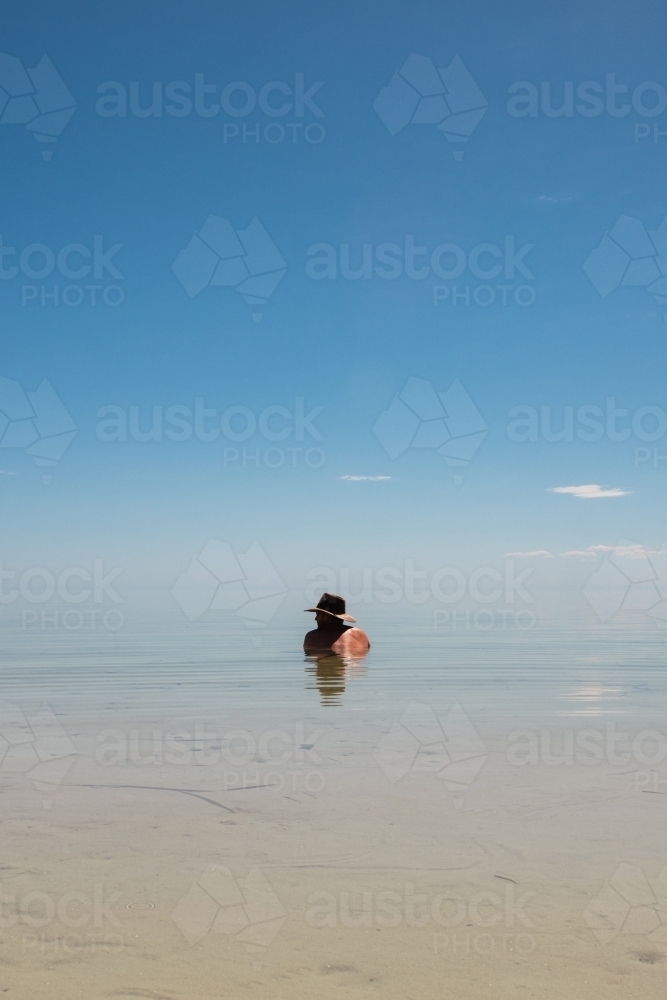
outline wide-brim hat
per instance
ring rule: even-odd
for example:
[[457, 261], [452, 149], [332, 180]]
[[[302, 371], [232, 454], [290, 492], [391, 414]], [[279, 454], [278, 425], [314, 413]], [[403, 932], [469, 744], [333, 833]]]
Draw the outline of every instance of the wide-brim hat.
[[356, 622], [356, 619], [350, 615], [345, 613], [346, 604], [344, 598], [337, 595], [330, 594], [325, 592], [321, 597], [316, 607], [304, 609], [307, 612], [314, 612], [321, 611], [340, 620], [348, 622]]

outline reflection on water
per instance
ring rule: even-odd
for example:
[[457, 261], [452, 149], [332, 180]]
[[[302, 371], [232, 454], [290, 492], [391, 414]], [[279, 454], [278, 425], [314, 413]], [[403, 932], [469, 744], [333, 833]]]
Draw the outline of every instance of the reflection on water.
[[342, 696], [346, 688], [346, 681], [366, 675], [366, 666], [362, 658], [343, 658], [328, 651], [317, 655], [306, 657], [306, 689], [311, 690], [317, 688], [320, 693], [322, 705], [342, 705]]
[[[621, 687], [605, 687], [584, 685], [576, 687], [573, 691], [565, 691], [559, 695], [559, 700], [572, 703], [574, 707], [558, 712], [558, 716], [573, 717], [596, 717], [606, 715], [625, 715], [625, 709], [622, 703], [625, 697], [625, 690]], [[585, 707], [575, 707], [578, 704]], [[609, 707], [606, 703], [613, 703]]]
[[364, 660], [348, 660], [330, 653], [306, 657], [304, 682], [302, 595], [288, 595], [284, 614], [260, 632], [250, 632], [235, 615], [211, 612], [192, 624], [169, 604], [135, 595], [123, 605], [123, 625], [106, 627], [103, 615], [89, 615], [77, 629], [63, 616], [70, 606], [27, 615], [15, 604], [0, 606], [0, 672], [3, 700], [29, 707], [47, 704], [57, 713], [139, 718], [189, 713], [198, 718], [211, 711], [240, 713], [247, 717], [268, 712], [274, 719], [308, 717], [311, 712], [339, 713], [390, 710], [398, 716], [410, 701], [448, 706], [456, 703], [517, 727], [523, 719], [532, 728], [550, 715], [629, 713], [633, 703], [639, 711], [659, 710], [665, 687], [667, 652], [663, 634], [642, 616], [617, 616], [605, 625], [579, 607], [543, 609], [529, 629], [517, 628], [500, 618], [493, 628], [475, 629], [463, 613], [445, 628], [429, 608], [365, 608], [363, 623], [373, 644]]

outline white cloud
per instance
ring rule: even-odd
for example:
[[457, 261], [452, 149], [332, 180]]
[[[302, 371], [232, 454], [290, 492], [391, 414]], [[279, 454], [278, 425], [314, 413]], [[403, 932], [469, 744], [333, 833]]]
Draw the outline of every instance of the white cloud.
[[546, 550], [533, 550], [535, 551], [519, 552], [511, 552], [505, 553], [505, 557], [528, 558], [544, 557], [545, 558], [552, 558], [551, 553]]
[[344, 475], [337, 478], [340, 480], [353, 481], [382, 481], [389, 480], [393, 477], [387, 475], [375, 476]]
[[585, 550], [571, 550], [561, 553], [561, 557], [571, 558], [572, 557], [595, 558], [600, 554], [613, 553], [615, 557], [623, 557], [631, 559], [642, 559], [649, 556], [658, 554], [657, 550], [651, 550], [639, 544], [619, 545], [615, 546], [602, 544], [588, 546]]
[[0, 475], [6, 475], [10, 476], [17, 475], [16, 471], [11, 471], [0, 469]]
[[554, 487], [548, 491], [561, 494], [568, 494], [580, 498], [592, 499], [593, 498], [604, 498], [626, 496], [634, 491], [626, 491], [619, 488], [604, 488], [597, 484], [588, 484], [590, 485]]
[[542, 203], [547, 203], [556, 204], [569, 202], [573, 200], [573, 195], [569, 194], [563, 194], [554, 196], [543, 194], [538, 196], [537, 200]]

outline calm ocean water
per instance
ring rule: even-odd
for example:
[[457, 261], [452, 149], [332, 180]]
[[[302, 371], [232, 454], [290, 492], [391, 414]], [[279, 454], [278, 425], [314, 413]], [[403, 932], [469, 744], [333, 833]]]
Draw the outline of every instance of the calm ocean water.
[[300, 646], [313, 617], [302, 614], [303, 597], [290, 592], [281, 610], [265, 628], [249, 628], [231, 613], [210, 612], [190, 623], [182, 613], [152, 594], [140, 593], [107, 616], [74, 610], [69, 606], [26, 609], [4, 606], [0, 620], [3, 638], [0, 665], [3, 699], [29, 708], [46, 702], [56, 714], [129, 717], [227, 712], [294, 717], [385, 708], [395, 711], [412, 699], [434, 705], [460, 704], [492, 714], [497, 719], [539, 719], [545, 716], [659, 714], [665, 704], [667, 657], [665, 634], [644, 613], [617, 615], [604, 624], [576, 600], [525, 613], [458, 608], [447, 616], [441, 608], [370, 605], [353, 609], [373, 642], [366, 660], [346, 665], [336, 658], [317, 662], [305, 657]]

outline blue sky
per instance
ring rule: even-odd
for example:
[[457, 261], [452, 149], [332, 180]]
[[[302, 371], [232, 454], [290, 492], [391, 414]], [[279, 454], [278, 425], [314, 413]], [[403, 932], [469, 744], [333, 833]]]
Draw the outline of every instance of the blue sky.
[[[37, 143], [24, 124], [0, 124], [2, 227], [2, 274], [3, 376], [32, 391], [47, 378], [78, 428], [76, 436], [55, 468], [50, 486], [24, 449], [0, 449], [4, 559], [11, 566], [80, 564], [99, 555], [122, 567], [129, 583], [164, 586], [211, 536], [244, 548], [257, 538], [294, 586], [315, 565], [381, 566], [407, 558], [472, 567], [516, 552], [559, 552], [629, 539], [654, 547], [666, 540], [662, 502], [667, 474], [667, 438], [582, 441], [558, 441], [510, 441], [507, 416], [514, 406], [547, 407], [554, 428], [562, 425], [564, 407], [605, 406], [609, 396], [632, 417], [641, 407], [667, 408], [664, 378], [667, 311], [645, 287], [618, 287], [602, 298], [581, 266], [622, 215], [653, 231], [667, 215], [664, 181], [667, 113], [651, 113], [667, 87], [664, 65], [664, 15], [657, 3], [474, 3], [447, 8], [433, 3], [247, 4], [49, 4], [8, 3], [1, 49], [30, 69], [47, 53], [76, 101], [76, 110], [54, 143]], [[373, 432], [373, 425], [412, 376], [445, 393], [458, 378], [489, 429], [467, 467], [452, 469], [434, 449], [409, 448], [392, 460]], [[465, 144], [450, 143], [435, 124], [407, 124], [393, 136], [373, 108], [374, 101], [413, 52], [443, 69], [458, 55], [489, 106]], [[190, 298], [170, 265], [211, 215], [227, 220], [238, 235], [257, 217], [287, 266], [266, 303], [248, 303], [234, 287], [205, 287]], [[193, 407], [197, 397], [220, 415], [241, 406], [258, 418], [269, 407], [282, 407], [270, 426], [292, 428], [296, 399], [304, 399], [319, 436], [270, 441], [258, 431], [242, 442], [223, 440], [99, 441], [99, 408], [139, 406], [144, 429], [154, 408]], [[155, 81], [166, 105], [168, 84], [181, 81], [193, 89], [198, 74], [209, 87], [201, 113], [141, 117], [98, 114], [99, 87], [138, 84], [140, 105], [147, 108]], [[71, 271], [86, 265], [96, 235], [104, 251], [121, 244], [93, 284], [121, 304], [89, 303], [91, 278], [10, 274], [25, 247], [81, 245], [66, 260]], [[588, 80], [605, 102], [610, 86], [625, 86], [599, 114], [513, 117], [506, 109], [513, 83], [550, 84], [553, 107]], [[395, 244], [400, 276], [347, 278], [340, 275], [341, 255], [360, 269], [364, 245]], [[414, 264], [422, 268], [442, 245], [445, 271], [461, 253], [467, 266], [456, 279], [405, 276], [405, 240], [427, 251]], [[503, 257], [508, 237], [527, 271], [485, 280], [471, 271], [470, 251], [487, 271]], [[276, 81], [266, 100], [279, 116], [255, 108], [244, 116], [226, 113], [220, 103], [225, 86], [238, 82], [227, 94], [233, 110]], [[587, 484], [617, 488], [627, 495], [589, 500], [550, 492], [550, 488]], [[306, 270], [322, 243], [336, 259], [337, 277], [313, 281]], [[23, 262], [36, 273], [49, 262], [38, 249]], [[54, 286], [74, 300], [81, 305], [53, 304]], [[260, 469], [242, 456], [259, 450]], [[356, 481], [341, 476], [391, 477]]]

